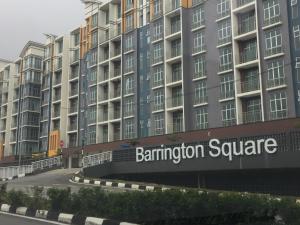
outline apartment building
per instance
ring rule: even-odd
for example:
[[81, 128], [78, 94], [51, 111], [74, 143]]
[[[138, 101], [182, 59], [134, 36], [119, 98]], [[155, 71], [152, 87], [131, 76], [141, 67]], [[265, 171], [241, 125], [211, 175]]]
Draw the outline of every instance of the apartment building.
[[[23, 129], [26, 134], [30, 133], [37, 142], [27, 143], [26, 152], [57, 150], [62, 139], [65, 147], [74, 147], [114, 141], [229, 126], [296, 117], [300, 116], [300, 67], [299, 2], [294, 0], [283, 1], [277, 0], [122, 0], [107, 0], [96, 3], [86, 2], [86, 24], [75, 29], [68, 34], [60, 37], [49, 35], [45, 44], [35, 46], [34, 60], [42, 61], [42, 69], [34, 67], [34, 74], [40, 74], [30, 85], [40, 89], [38, 97], [29, 99], [35, 102], [36, 108], [33, 125]], [[23, 50], [20, 59], [12, 65], [13, 74], [25, 73], [25, 68], [21, 66], [30, 53]], [[5, 104], [5, 83], [2, 83], [1, 115], [9, 109]], [[15, 112], [19, 99], [12, 97], [14, 104], [11, 108]], [[7, 64], [1, 71], [1, 77], [7, 76]], [[15, 95], [22, 86], [12, 85]], [[16, 141], [26, 139], [18, 134], [16, 129]], [[15, 143], [10, 142], [9, 152], [13, 152]], [[4, 115], [0, 125], [8, 126]], [[12, 114], [12, 121], [18, 120], [17, 114]], [[0, 140], [8, 140], [3, 133]], [[31, 51], [33, 44], [24, 48]], [[27, 97], [21, 94], [23, 103]], [[25, 115], [23, 107], [19, 111]], [[36, 125], [39, 129], [36, 134]]]
[[[84, 140], [90, 144], [126, 139], [226, 126], [287, 118], [299, 116], [299, 108], [297, 79], [297, 45], [297, 25], [291, 25], [298, 22], [293, 7], [298, 9], [300, 5], [293, 1], [289, 2], [277, 0], [214, 0], [210, 1], [196, 0], [189, 1], [171, 0], [163, 0], [146, 1], [128, 0], [126, 1], [106, 1], [99, 4], [86, 3], [88, 34], [91, 43], [87, 47], [89, 58], [87, 65], [88, 83], [88, 93], [83, 99], [89, 103], [82, 106], [89, 122], [82, 121], [81, 128], [87, 136], [79, 137], [78, 146]], [[122, 35], [115, 35], [115, 30], [119, 31], [121, 26]], [[291, 28], [295, 32], [288, 32]]]

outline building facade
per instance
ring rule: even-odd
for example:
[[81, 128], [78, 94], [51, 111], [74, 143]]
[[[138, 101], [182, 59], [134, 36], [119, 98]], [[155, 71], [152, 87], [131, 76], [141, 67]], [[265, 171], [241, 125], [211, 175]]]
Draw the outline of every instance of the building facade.
[[[17, 154], [15, 147], [24, 142], [24, 153], [52, 151], [54, 156], [61, 144], [65, 148], [70, 148], [127, 139], [131, 142], [144, 137], [261, 122], [296, 117], [300, 116], [300, 77], [299, 2], [291, 0], [287, 1], [273, 0], [134, 0], [110, 0], [99, 3], [86, 3], [86, 20], [84, 25], [75, 29], [68, 34], [60, 37], [49, 35], [45, 44], [35, 46], [35, 53], [27, 53], [24, 49], [19, 60], [1, 68], [1, 79], [15, 80], [14, 75], [23, 74], [30, 67], [32, 82], [22, 78], [21, 84], [15, 88], [14, 82], [1, 83], [1, 128], [1, 141], [6, 155]], [[23, 105], [28, 101], [36, 107], [28, 113]], [[12, 117], [6, 118], [5, 113], [8, 109], [18, 114], [11, 113]], [[29, 95], [25, 93], [27, 89], [40, 91]], [[17, 90], [21, 90], [20, 98], [13, 98]], [[32, 122], [20, 130], [27, 118]], [[31, 62], [36, 66], [23, 66]], [[33, 45], [25, 47], [29, 52]], [[18, 101], [22, 101], [22, 107], [18, 107]], [[16, 130], [12, 123], [17, 123]]]

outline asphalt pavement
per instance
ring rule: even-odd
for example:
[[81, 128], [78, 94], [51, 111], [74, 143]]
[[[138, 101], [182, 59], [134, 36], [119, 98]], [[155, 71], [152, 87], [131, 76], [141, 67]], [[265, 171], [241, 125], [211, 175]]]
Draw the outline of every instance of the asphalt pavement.
[[[19, 190], [31, 194], [32, 192], [32, 187], [39, 186], [44, 188], [44, 194], [46, 194], [47, 190], [51, 188], [60, 188], [64, 189], [68, 187], [71, 189], [71, 192], [77, 192], [80, 188], [85, 187], [96, 186], [94, 185], [72, 183], [68, 180], [73, 176], [75, 172], [79, 171], [78, 167], [77, 169], [59, 169], [46, 172], [39, 174], [27, 176], [25, 177], [3, 182], [1, 180], [0, 185], [7, 182], [7, 190]], [[103, 190], [111, 192], [116, 192], [133, 191], [128, 189], [113, 187], [102, 187]]]
[[50, 225], [57, 224], [61, 224], [63, 223], [53, 222], [47, 222], [43, 220], [39, 220], [31, 218], [27, 218], [22, 216], [17, 216], [13, 215], [13, 216], [8, 214], [0, 213], [0, 225]]

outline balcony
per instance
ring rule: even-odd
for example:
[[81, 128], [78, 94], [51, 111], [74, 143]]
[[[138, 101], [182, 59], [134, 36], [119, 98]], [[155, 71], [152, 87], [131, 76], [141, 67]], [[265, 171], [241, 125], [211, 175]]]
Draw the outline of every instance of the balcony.
[[78, 77], [79, 73], [79, 71], [72, 71], [70, 75], [70, 79], [73, 79]]
[[205, 2], [207, 0], [192, 0], [192, 6], [194, 6]]
[[260, 83], [259, 79], [252, 79], [254, 80], [244, 81], [246, 82], [241, 82], [241, 92], [243, 93], [259, 90], [260, 88]]
[[267, 81], [267, 86], [268, 88], [272, 88], [284, 85], [286, 85], [286, 77], [278, 77], [280, 78], [276, 78], [268, 80]]
[[73, 96], [78, 95], [78, 88], [71, 88], [70, 93], [69, 91], [69, 96]]
[[173, 96], [172, 99], [171, 103], [171, 107], [177, 107], [182, 106], [182, 96]]
[[236, 120], [234, 119], [230, 119], [232, 120], [223, 120], [223, 126], [226, 127], [232, 126], [236, 125]]
[[241, 7], [250, 3], [254, 2], [254, 0], [237, 0], [237, 7]]
[[257, 51], [256, 49], [252, 49], [250, 50], [246, 50], [242, 52], [240, 52], [240, 62], [241, 64], [256, 60], [257, 60]]
[[260, 111], [251, 111], [247, 112], [243, 112], [243, 123], [253, 123], [257, 122], [262, 121], [262, 112]]
[[53, 113], [53, 117], [59, 117], [60, 115], [60, 110], [54, 110]]
[[104, 122], [108, 120], [108, 113], [106, 112], [102, 112], [104, 113], [100, 114], [99, 119], [100, 122]]
[[181, 0], [172, 0], [171, 7], [172, 10], [174, 10], [180, 7], [180, 4]]
[[72, 55], [71, 58], [71, 63], [74, 63], [79, 61], [79, 49], [75, 49], [77, 50], [74, 50]]
[[233, 64], [232, 63], [228, 63], [228, 64], [219, 65], [219, 72], [227, 71], [232, 69]]
[[69, 110], [70, 115], [71, 113], [75, 113], [78, 112], [78, 106], [76, 105], [74, 105], [70, 107]]
[[283, 109], [285, 110], [273, 111], [275, 112], [270, 112], [270, 118], [271, 120], [282, 119], [287, 118], [288, 114], [288, 113], [287, 109]]
[[61, 94], [57, 94], [53, 96], [53, 101], [57, 101], [61, 100]]
[[[116, 68], [115, 66], [114, 71], [114, 75], [113, 73], [114, 77], [120, 76], [121, 74], [121, 68], [119, 67]], [[107, 77], [103, 79], [108, 79], [108, 77]]]
[[76, 140], [69, 140], [69, 147], [77, 147], [77, 143]]
[[160, 57], [153, 57], [152, 62], [152, 64], [156, 64], [163, 61], [163, 56], [158, 56]]
[[77, 121], [72, 124], [71, 122], [71, 125], [68, 126], [68, 131], [72, 131], [77, 130]]
[[8, 111], [4, 110], [2, 111], [1, 112], [1, 117], [6, 117], [7, 116], [7, 112]]
[[256, 22], [254, 17], [246, 21], [244, 21], [240, 23], [239, 22], [238, 29], [238, 35], [242, 35], [250, 32], [255, 30], [256, 28]]
[[100, 101], [104, 101], [108, 100], [108, 92], [104, 92], [106, 93], [103, 93], [100, 95], [99, 96]]
[[61, 76], [57, 77], [55, 77], [53, 81], [53, 85], [57, 85], [61, 83]]
[[120, 110], [114, 110], [113, 119], [119, 119], [121, 117], [121, 113]]
[[181, 55], [181, 46], [174, 48], [171, 49], [171, 58], [173, 58]]

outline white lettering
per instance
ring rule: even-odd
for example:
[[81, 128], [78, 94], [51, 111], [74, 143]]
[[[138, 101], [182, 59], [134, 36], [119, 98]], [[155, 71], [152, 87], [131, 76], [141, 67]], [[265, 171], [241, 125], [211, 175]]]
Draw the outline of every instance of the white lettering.
[[[276, 140], [274, 138], [270, 138], [266, 140], [265, 143], [264, 147], [266, 152], [270, 154], [274, 154], [277, 150], [278, 145]], [[269, 148], [273, 148], [274, 149], [269, 149]]]
[[[221, 149], [218, 147], [213, 145], [214, 142], [216, 142], [216, 144], [220, 144], [220, 141], [217, 139], [213, 139], [209, 141], [209, 147], [212, 149], [209, 151], [210, 156], [215, 158], [216, 157], [220, 156], [221, 152]], [[216, 150], [216, 153], [212, 152], [211, 150]]]

